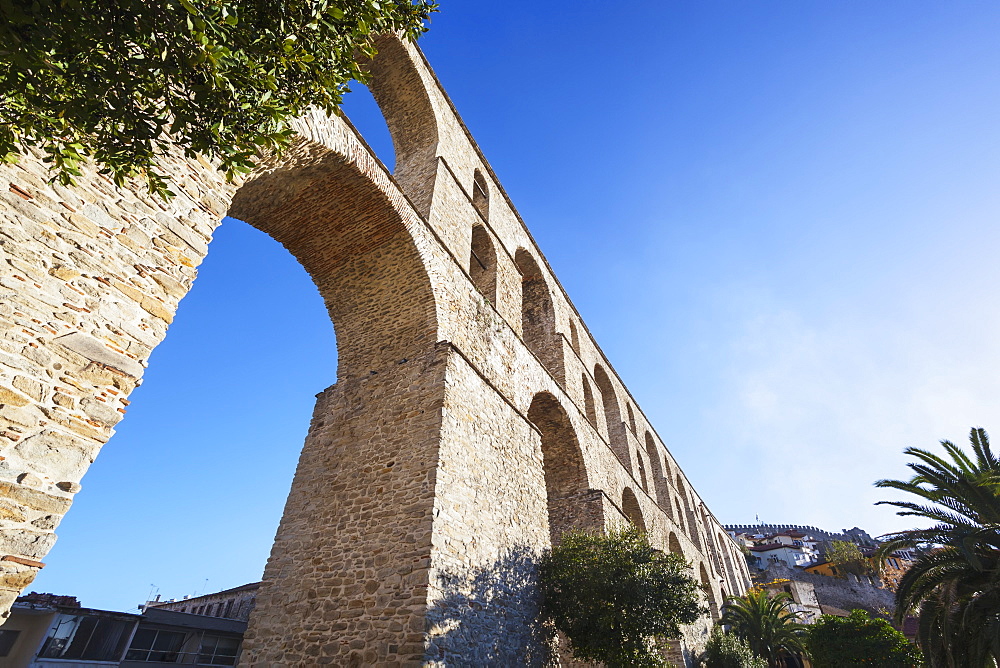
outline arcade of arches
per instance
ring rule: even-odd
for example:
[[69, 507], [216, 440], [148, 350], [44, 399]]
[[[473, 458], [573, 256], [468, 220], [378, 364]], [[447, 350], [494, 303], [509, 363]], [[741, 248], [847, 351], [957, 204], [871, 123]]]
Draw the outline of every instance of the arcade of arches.
[[[540, 655], [535, 636], [531, 560], [569, 528], [599, 530], [630, 520], [644, 529], [655, 546], [685, 555], [716, 601], [749, 585], [745, 561], [696, 493], [586, 328], [417, 47], [386, 36], [373, 63], [371, 88], [392, 134], [397, 160], [391, 175], [344, 119], [316, 114], [296, 120], [297, 145], [239, 183], [227, 183], [209, 163], [177, 153], [163, 160], [179, 194], [168, 203], [115, 185], [91, 170], [72, 189], [51, 184], [38, 155], [0, 169], [0, 477], [0, 613], [33, 580], [55, 540], [54, 532], [89, 466], [124, 415], [128, 394], [140, 381], [151, 352], [164, 337], [222, 218], [228, 213], [257, 227], [286, 246], [315, 281], [337, 330], [337, 381], [319, 396], [246, 637], [241, 663], [248, 666], [377, 665], [532, 665]], [[707, 617], [691, 627], [677, 651], [690, 655], [712, 619]], [[466, 614], [481, 595], [502, 608], [502, 616]]]

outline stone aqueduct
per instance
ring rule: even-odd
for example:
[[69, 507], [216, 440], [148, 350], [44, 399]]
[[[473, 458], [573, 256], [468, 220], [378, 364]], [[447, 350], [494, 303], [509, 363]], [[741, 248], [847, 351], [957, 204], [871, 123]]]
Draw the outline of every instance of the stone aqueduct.
[[[537, 660], [530, 559], [566, 528], [611, 526], [628, 518], [646, 529], [656, 545], [687, 557], [710, 592], [706, 602], [715, 616], [725, 594], [744, 591], [750, 581], [744, 559], [690, 484], [590, 335], [417, 47], [387, 36], [374, 63], [372, 89], [393, 137], [398, 165], [391, 175], [345, 119], [316, 114], [298, 120], [295, 148], [238, 184], [226, 183], [210, 163], [176, 155], [166, 163], [179, 195], [167, 203], [138, 190], [121, 190], [94, 172], [70, 189], [51, 184], [40, 160], [28, 157], [0, 170], [0, 605], [3, 612], [36, 575], [86, 470], [122, 416], [152, 349], [163, 339], [178, 303], [191, 286], [215, 228], [226, 214], [246, 221], [283, 243], [314, 279], [337, 330], [337, 383], [320, 393], [246, 638], [242, 665], [521, 665]], [[711, 620], [690, 626], [682, 644], [698, 644]]]

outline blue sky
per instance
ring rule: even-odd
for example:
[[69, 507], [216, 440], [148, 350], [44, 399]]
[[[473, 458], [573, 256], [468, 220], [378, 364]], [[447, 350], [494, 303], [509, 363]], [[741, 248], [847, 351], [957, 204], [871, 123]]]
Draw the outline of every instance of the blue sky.
[[[887, 495], [871, 487], [876, 478], [905, 476], [904, 446], [932, 447], [941, 437], [963, 442], [973, 424], [1000, 430], [1000, 365], [997, 251], [1000, 246], [1000, 4], [984, 2], [778, 2], [462, 3], [446, 1], [420, 44], [593, 334], [707, 503], [723, 523], [792, 522], [837, 529], [858, 525], [877, 533], [909, 525], [873, 502]], [[312, 408], [313, 396], [335, 380], [335, 333], [304, 270], [276, 243], [240, 222], [228, 221], [219, 229], [210, 254], [115, 435], [91, 469], [34, 589], [77, 595], [88, 606], [133, 610], [154, 586], [167, 598], [239, 585], [260, 578]], [[363, 90], [348, 98], [346, 110], [387, 163], [392, 149], [377, 109]]]

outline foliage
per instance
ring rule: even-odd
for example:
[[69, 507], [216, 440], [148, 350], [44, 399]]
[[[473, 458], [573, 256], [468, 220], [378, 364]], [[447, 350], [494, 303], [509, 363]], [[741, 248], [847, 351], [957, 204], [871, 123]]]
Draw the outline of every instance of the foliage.
[[832, 541], [826, 553], [826, 559], [837, 567], [839, 573], [848, 573], [856, 576], [869, 575], [872, 571], [870, 561], [863, 555], [856, 544], [846, 541]]
[[652, 547], [644, 533], [633, 526], [604, 535], [575, 532], [563, 534], [560, 544], [544, 555], [539, 570], [543, 599], [543, 615], [568, 638], [574, 655], [581, 660], [604, 662], [607, 666], [664, 666], [656, 647], [656, 641], [680, 637], [680, 625], [692, 623], [707, 611], [700, 605], [701, 586], [688, 573], [691, 566], [678, 555], [665, 553]]
[[723, 631], [721, 627], [715, 626], [706, 644], [705, 650], [700, 659], [701, 665], [705, 668], [767, 668], [767, 662], [755, 654], [746, 640], [735, 634]]
[[972, 456], [948, 441], [941, 442], [947, 456], [943, 457], [922, 449], [908, 448], [904, 452], [918, 460], [907, 465], [915, 474], [909, 481], [883, 480], [876, 482], [877, 487], [896, 489], [917, 497], [918, 501], [883, 501], [879, 503], [899, 507], [898, 515], [932, 520], [934, 524], [930, 528], [901, 531], [887, 536], [877, 555], [882, 558], [896, 550], [928, 546], [901, 578], [896, 593], [896, 617], [899, 622], [913, 609], [919, 612], [918, 638], [928, 663], [933, 666], [993, 666], [1000, 655], [1000, 460], [992, 453], [986, 431], [975, 427], [970, 434]]
[[168, 197], [167, 178], [156, 170], [157, 160], [174, 143], [190, 156], [200, 154], [217, 161], [229, 177], [251, 170], [259, 150], [279, 150], [291, 140], [290, 120], [312, 106], [333, 114], [352, 79], [367, 79], [355, 56], [374, 56], [376, 35], [398, 31], [411, 40], [425, 30], [424, 22], [436, 6], [431, 0], [135, 0], [4, 0], [0, 7], [0, 159], [11, 161], [30, 149], [42, 150], [59, 183], [71, 183], [85, 160], [92, 159], [120, 185], [132, 177], [143, 177], [150, 189]]
[[923, 665], [919, 650], [909, 642], [905, 636], [884, 619], [870, 617], [865, 610], [853, 610], [848, 617], [824, 615], [808, 628], [807, 643], [813, 665], [817, 668], [836, 668], [859, 664], [890, 668], [909, 668]]
[[804, 636], [804, 625], [797, 622], [799, 614], [788, 609], [793, 600], [787, 593], [781, 592], [772, 597], [761, 587], [755, 587], [742, 597], [732, 597], [727, 600], [720, 623], [732, 632], [747, 641], [753, 652], [766, 660], [770, 666], [778, 666], [783, 654], [794, 655], [805, 653]]

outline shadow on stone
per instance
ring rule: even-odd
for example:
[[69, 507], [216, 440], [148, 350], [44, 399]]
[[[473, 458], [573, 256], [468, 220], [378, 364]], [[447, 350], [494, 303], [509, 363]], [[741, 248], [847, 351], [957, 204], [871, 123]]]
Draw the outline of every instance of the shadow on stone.
[[429, 633], [426, 659], [429, 664], [443, 666], [541, 666], [550, 664], [553, 634], [539, 621], [540, 599], [538, 585], [537, 566], [540, 555], [529, 547], [519, 546], [509, 550], [489, 566], [439, 571], [433, 586], [438, 589], [437, 599], [430, 607], [427, 614]]

